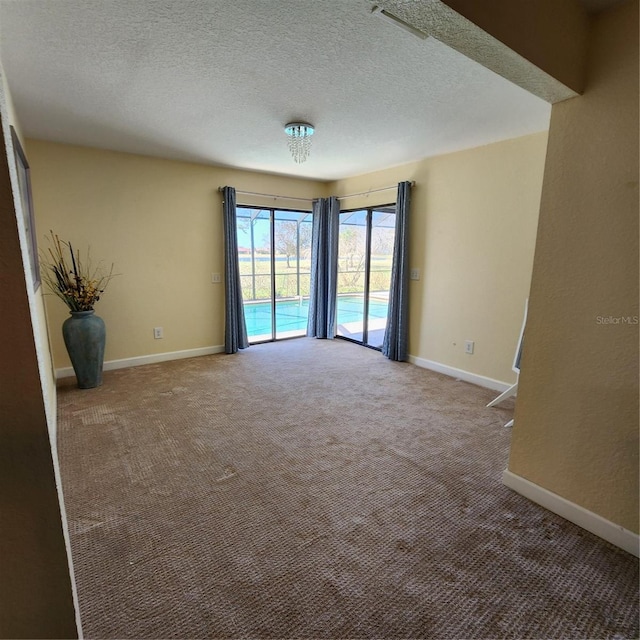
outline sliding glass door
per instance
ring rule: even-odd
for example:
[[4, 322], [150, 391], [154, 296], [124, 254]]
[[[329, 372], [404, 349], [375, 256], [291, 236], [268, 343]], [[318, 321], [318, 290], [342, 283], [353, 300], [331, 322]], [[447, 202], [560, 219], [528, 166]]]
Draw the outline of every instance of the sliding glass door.
[[386, 326], [395, 230], [395, 204], [381, 207], [341, 212], [339, 230], [337, 319], [337, 335], [344, 338], [378, 349], [382, 346]]
[[309, 304], [311, 249], [312, 215], [308, 212], [274, 210], [273, 215], [273, 224], [274, 290], [272, 296], [275, 312], [274, 332], [273, 339], [303, 336], [306, 334]]
[[304, 336], [306, 332], [309, 301], [310, 275], [310, 262], [312, 217], [310, 212], [275, 209], [258, 209], [238, 206], [236, 211], [237, 222], [239, 265], [247, 331], [250, 343], [262, 342], [291, 337]]

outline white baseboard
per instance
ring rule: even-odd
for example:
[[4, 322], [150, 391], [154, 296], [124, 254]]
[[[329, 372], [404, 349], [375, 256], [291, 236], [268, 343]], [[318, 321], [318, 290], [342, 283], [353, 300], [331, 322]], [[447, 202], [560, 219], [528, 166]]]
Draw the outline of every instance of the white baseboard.
[[484, 376], [459, 369], [429, 360], [409, 355], [407, 360], [412, 364], [468, 382], [490, 389], [501, 392], [506, 391], [514, 383], [507, 383]]
[[[162, 353], [108, 361], [104, 362], [103, 371], [112, 370], [162, 362], [172, 360], [182, 359], [215, 354], [224, 352], [224, 345], [206, 347], [186, 350]], [[72, 367], [60, 368], [56, 370], [56, 379], [70, 377], [75, 375]]]
[[532, 501], [618, 547], [637, 557], [640, 555], [640, 536], [546, 489], [506, 469], [503, 473], [503, 484]]

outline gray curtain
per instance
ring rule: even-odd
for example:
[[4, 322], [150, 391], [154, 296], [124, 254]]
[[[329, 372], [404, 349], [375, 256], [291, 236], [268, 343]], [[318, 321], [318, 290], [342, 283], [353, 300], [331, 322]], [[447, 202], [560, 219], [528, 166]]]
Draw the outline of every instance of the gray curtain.
[[249, 346], [245, 320], [238, 259], [237, 230], [236, 223], [236, 192], [234, 187], [223, 187], [223, 207], [225, 254], [225, 352], [231, 354]]
[[398, 186], [396, 206], [396, 219], [395, 236], [387, 324], [383, 342], [382, 353], [391, 360], [402, 361], [407, 360], [408, 330], [408, 299], [409, 277], [408, 254], [408, 221], [410, 201], [411, 182], [400, 182]]
[[314, 200], [313, 208], [311, 281], [307, 336], [332, 339], [335, 335], [337, 280], [338, 247], [339, 202], [336, 197]]

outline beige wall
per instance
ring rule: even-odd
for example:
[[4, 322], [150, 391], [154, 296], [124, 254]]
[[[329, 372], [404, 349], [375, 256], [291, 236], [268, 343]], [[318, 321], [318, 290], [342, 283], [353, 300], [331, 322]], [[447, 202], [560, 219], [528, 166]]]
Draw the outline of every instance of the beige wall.
[[[511, 368], [530, 282], [547, 138], [546, 132], [433, 158], [375, 173], [340, 181], [328, 186], [337, 196], [389, 186], [403, 180], [415, 180], [412, 198], [410, 229], [410, 267], [420, 269], [421, 280], [410, 282], [410, 329], [409, 352], [413, 357], [427, 360], [510, 384], [516, 379]], [[364, 197], [344, 199], [342, 208], [374, 205], [396, 200], [394, 190]], [[475, 341], [475, 355], [464, 354], [464, 343], [466, 339]]]
[[2, 78], [2, 88], [4, 99], [4, 103], [6, 111], [8, 123], [15, 128], [22, 141], [24, 139], [22, 133], [21, 127], [16, 115], [15, 108], [3, 68], [0, 65], [0, 70]]
[[587, 89], [583, 97], [553, 106], [532, 285], [530, 307], [509, 467], [510, 471], [631, 531], [638, 532], [638, 324], [604, 324], [602, 318], [638, 317], [638, 4], [637, 0], [596, 17], [593, 27]]
[[[211, 284], [211, 273], [223, 271], [222, 226], [219, 185], [230, 184], [242, 190], [310, 198], [333, 193], [340, 195], [391, 185], [405, 179], [417, 181], [412, 200], [411, 265], [421, 269], [422, 280], [411, 283], [411, 355], [508, 383], [514, 379], [511, 364], [529, 286], [546, 143], [546, 132], [329, 184], [29, 140], [39, 238], [53, 228], [62, 238], [72, 238], [78, 247], [91, 245], [93, 255], [115, 262], [118, 273], [96, 309], [106, 321], [108, 330], [106, 360], [112, 360], [221, 345], [223, 341], [223, 286]], [[66, 367], [70, 364], [58, 329], [68, 314], [64, 304], [48, 296], [55, 367]], [[395, 201], [395, 189], [369, 198], [343, 200], [343, 209]], [[473, 357], [463, 353], [464, 339], [477, 341]], [[309, 202], [281, 201], [280, 206], [309, 208]], [[152, 327], [163, 326], [165, 339], [153, 340]]]
[[[29, 140], [28, 151], [31, 162], [39, 242], [45, 247], [44, 236], [52, 229], [63, 239], [70, 239], [78, 250], [90, 246], [93, 257], [115, 263], [116, 276], [95, 308], [105, 321], [107, 328], [106, 361], [224, 345], [224, 289], [222, 284], [211, 284], [211, 274], [223, 272], [222, 198], [217, 188], [228, 184], [239, 190], [311, 198], [323, 194], [326, 185], [322, 183], [72, 146]], [[54, 363], [57, 368], [70, 366], [60, 329], [69, 312], [61, 300], [47, 295]], [[276, 206], [310, 208], [309, 201], [277, 201]], [[153, 339], [153, 327], [164, 327], [164, 339]], [[254, 198], [238, 196], [238, 203], [261, 204]], [[274, 200], [262, 200], [263, 205], [273, 206]]]
[[0, 263], [2, 282], [0, 289], [0, 325], [4, 331], [0, 345], [0, 512], [0, 637], [22, 638], [77, 637], [74, 603], [65, 536], [64, 511], [57, 483], [59, 479], [56, 456], [52, 452], [50, 438], [55, 438], [55, 398], [51, 368], [48, 363], [48, 350], [41, 295], [32, 289], [30, 278], [25, 276], [25, 237], [20, 200], [13, 195], [17, 191], [13, 149], [9, 128], [12, 123], [19, 130], [1, 65], [0, 114], [3, 142], [0, 158]]

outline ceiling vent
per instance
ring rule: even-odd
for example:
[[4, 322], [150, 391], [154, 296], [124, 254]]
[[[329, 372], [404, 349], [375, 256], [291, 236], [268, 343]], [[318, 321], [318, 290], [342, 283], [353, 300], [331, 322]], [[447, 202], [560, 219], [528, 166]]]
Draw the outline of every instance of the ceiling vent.
[[427, 39], [429, 35], [419, 30], [393, 14], [379, 6], [373, 6], [371, 13], [385, 19], [388, 22], [402, 29], [423, 40]]

